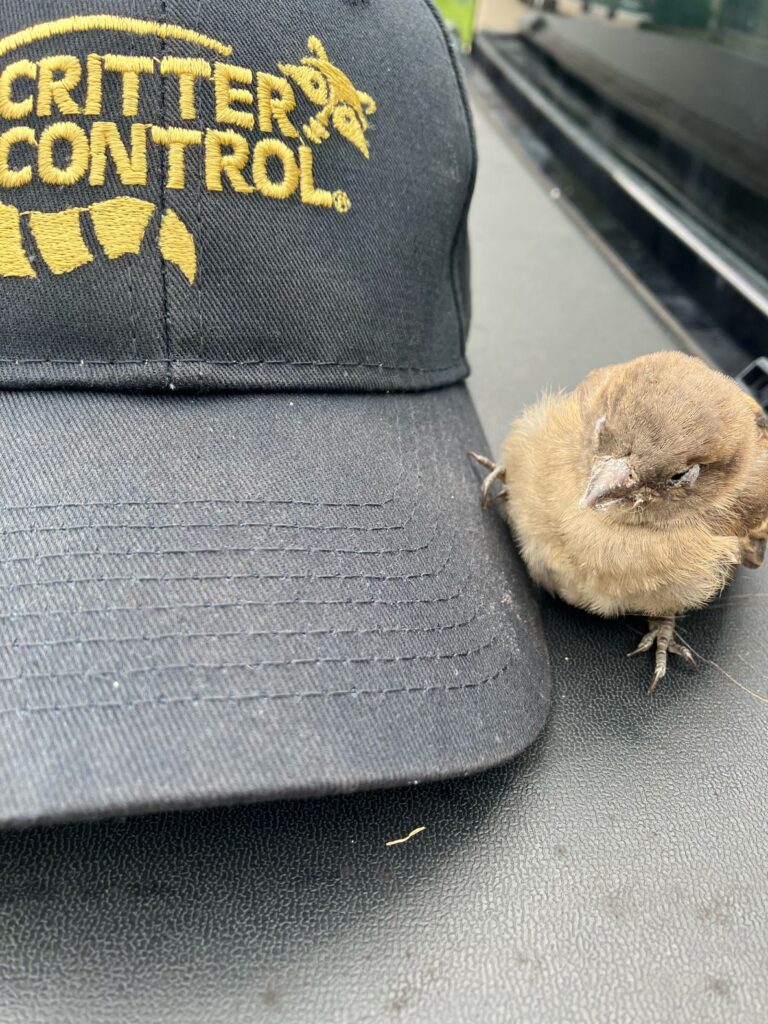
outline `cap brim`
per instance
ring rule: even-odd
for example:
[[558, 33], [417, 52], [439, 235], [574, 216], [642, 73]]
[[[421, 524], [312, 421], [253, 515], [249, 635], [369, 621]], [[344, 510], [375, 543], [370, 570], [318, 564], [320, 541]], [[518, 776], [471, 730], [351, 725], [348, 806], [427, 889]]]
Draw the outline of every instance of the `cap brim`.
[[3, 617], [0, 658], [0, 825], [247, 800], [260, 800], [411, 783], [473, 772], [517, 755], [543, 726], [549, 698], [549, 672], [537, 608], [507, 531], [496, 514], [482, 513], [467, 450], [484, 442], [464, 385], [426, 393], [379, 395], [252, 394], [188, 397], [69, 392], [0, 392]]

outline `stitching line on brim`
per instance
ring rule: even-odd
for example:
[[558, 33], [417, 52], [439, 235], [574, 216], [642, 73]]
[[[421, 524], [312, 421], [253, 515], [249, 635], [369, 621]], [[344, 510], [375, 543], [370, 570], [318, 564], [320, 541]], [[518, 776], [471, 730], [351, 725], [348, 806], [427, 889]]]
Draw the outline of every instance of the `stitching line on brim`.
[[[316, 658], [266, 659], [252, 662], [186, 663], [140, 667], [118, 671], [108, 670], [91, 672], [29, 673], [19, 676], [0, 676], [0, 683], [6, 683], [31, 680], [88, 679], [111, 678], [118, 674], [125, 678], [140, 675], [154, 675], [167, 672], [180, 672], [214, 670], [218, 671], [239, 670], [257, 670], [265, 668], [275, 668], [314, 667], [322, 665], [353, 665], [398, 664], [440, 660], [450, 661], [469, 657], [502, 643], [502, 638], [495, 636], [475, 647], [469, 647], [462, 651], [404, 655], [358, 656], [349, 657], [327, 656]], [[294, 696], [301, 696], [300, 691]]]
[[[466, 620], [420, 627], [375, 627], [359, 629], [347, 628], [264, 630], [238, 630], [215, 632], [174, 632], [156, 635], [143, 634], [135, 636], [67, 638], [50, 641], [0, 643], [0, 650], [35, 649], [48, 649], [57, 647], [166, 641], [178, 639], [189, 640], [215, 640], [239, 638], [273, 637], [310, 638], [324, 636], [347, 636], [418, 635], [447, 632], [472, 625], [476, 620], [487, 618], [487, 613], [480, 613], [476, 610]], [[30, 677], [22, 675], [21, 679]]]
[[[268, 530], [286, 529], [329, 532], [334, 531], [367, 532], [403, 530], [413, 522], [419, 505], [423, 482], [423, 471], [420, 460], [417, 466], [416, 487], [411, 508], [406, 519], [402, 523], [382, 526], [346, 526], [342, 525], [310, 526], [264, 522], [236, 522], [224, 524], [95, 524], [59, 527], [25, 528], [7, 530], [0, 528], [0, 537], [43, 534], [129, 530], [144, 530], [201, 529], [210, 530], [260, 528]], [[235, 546], [198, 549], [190, 548], [166, 550], [158, 549], [117, 551], [106, 549], [85, 552], [71, 551], [40, 554], [0, 560], [0, 566], [59, 558], [76, 558], [106, 556], [129, 557], [136, 555], [153, 555], [289, 553], [370, 555], [397, 554], [413, 554], [427, 549], [440, 531], [436, 527], [427, 540], [415, 546], [373, 549], [284, 546]], [[403, 465], [395, 491], [385, 502], [394, 502], [406, 475], [405, 463], [401, 456]], [[54, 511], [66, 506], [47, 506], [48, 510]], [[180, 502], [168, 502], [169, 506], [176, 507]], [[0, 511], [10, 511], [9, 507], [0, 507]], [[398, 415], [398, 432], [400, 427], [400, 420]]]
[[[439, 693], [477, 689], [494, 681], [507, 671], [518, 651], [512, 650], [508, 658], [495, 673], [475, 681], [444, 686], [431, 685], [424, 687], [413, 686], [388, 688], [377, 690], [360, 689], [329, 691], [306, 691], [302, 693], [286, 693], [266, 694], [262, 693], [194, 696], [170, 698], [161, 697], [125, 702], [114, 702], [92, 703], [77, 705], [45, 706], [22, 708], [0, 708], [0, 716], [36, 714], [58, 714], [71, 711], [130, 710], [134, 708], [190, 704], [194, 706], [213, 703], [230, 703], [235, 705], [250, 701], [270, 701], [314, 699], [334, 699], [365, 696], [384, 697], [396, 694], [413, 693], [420, 694]], [[480, 648], [457, 654], [449, 657], [464, 657], [490, 646], [495, 640]], [[44, 676], [41, 678], [62, 678], [67, 676]], [[435, 656], [420, 656], [424, 661]], [[101, 673], [108, 678], [110, 673]], [[70, 676], [80, 675], [73, 672]]]
[[26, 556], [16, 556], [6, 559], [0, 559], [0, 567], [28, 563], [37, 563], [54, 559], [76, 559], [106, 557], [118, 557], [127, 558], [147, 556], [169, 556], [222, 555], [229, 554], [246, 555], [278, 553], [283, 554], [319, 554], [368, 556], [414, 554], [428, 549], [439, 534], [436, 527], [429, 538], [418, 545], [376, 549], [332, 548], [301, 546], [225, 546], [217, 548], [137, 549], [120, 550], [104, 549], [85, 551], [71, 551], [42, 553]]
[[[394, 490], [390, 496], [377, 502], [331, 502], [290, 498], [283, 499], [259, 498], [237, 499], [189, 499], [149, 501], [139, 500], [122, 500], [107, 502], [15, 505], [0, 506], [0, 512], [58, 511], [79, 509], [112, 508], [164, 508], [213, 506], [218, 507], [244, 507], [271, 505], [297, 507], [342, 509], [346, 508], [365, 509], [380, 509], [392, 504], [398, 499], [406, 477], [406, 459], [412, 460], [417, 449], [415, 445], [414, 410], [409, 402], [408, 418], [411, 422], [410, 434], [414, 441], [414, 450], [406, 453], [403, 443], [402, 421], [399, 409], [395, 408], [395, 417], [397, 424], [397, 436], [400, 443], [401, 467]], [[406, 523], [410, 522], [417, 507], [423, 481], [423, 469], [421, 459], [417, 464], [416, 482], [417, 492]]]
[[0, 506], [0, 512], [55, 511], [59, 510], [132, 507], [141, 508], [185, 507], [212, 505], [219, 507], [273, 505], [302, 506], [313, 508], [380, 508], [395, 501], [398, 495], [394, 494], [380, 502], [335, 502], [313, 501], [302, 499], [188, 499], [159, 501], [123, 500], [108, 502], [14, 505]]
[[47, 534], [112, 531], [130, 530], [155, 532], [174, 530], [206, 530], [253, 529], [284, 530], [314, 532], [340, 532], [367, 533], [404, 530], [412, 523], [416, 512], [415, 505], [405, 521], [401, 524], [375, 525], [371, 526], [353, 525], [305, 525], [298, 523], [275, 523], [267, 521], [250, 521], [244, 520], [219, 523], [182, 522], [178, 523], [125, 524], [113, 523], [82, 525], [15, 528], [10, 530], [0, 528], [0, 537], [6, 538], [15, 536]]
[[[126, 613], [146, 611], [173, 611], [187, 609], [226, 609], [250, 607], [283, 607], [288, 606], [337, 607], [366, 607], [370, 606], [391, 607], [444, 604], [448, 604], [463, 596], [469, 579], [465, 577], [461, 585], [450, 594], [427, 598], [397, 598], [393, 600], [378, 598], [357, 599], [353, 598], [342, 598], [319, 600], [309, 599], [267, 600], [249, 600], [225, 602], [200, 602], [169, 605], [153, 605], [121, 606], [72, 610], [50, 610], [46, 612], [30, 612], [12, 613], [8, 616], [11, 621], [22, 621], [29, 618], [68, 617], [79, 615], [108, 615], [112, 613]], [[387, 526], [383, 527], [359, 527], [360, 530], [399, 529], [403, 527]], [[418, 483], [423, 484], [423, 470], [420, 460], [418, 466]], [[408, 520], [412, 519], [418, 504], [418, 494]], [[101, 579], [93, 579], [83, 582], [106, 582]], [[398, 434], [402, 440], [402, 431], [398, 429]], [[409, 407], [411, 420], [413, 410]], [[178, 583], [185, 581], [177, 578]], [[397, 417], [400, 423], [399, 411]]]
[[[0, 583], [0, 590], [13, 591], [34, 587], [68, 586], [85, 583], [145, 582], [199, 582], [245, 580], [251, 579], [288, 581], [293, 580], [312, 581], [349, 580], [372, 580], [382, 582], [431, 578], [435, 578], [443, 572], [449, 562], [454, 549], [455, 535], [454, 531], [446, 557], [436, 570], [429, 570], [418, 573], [390, 574], [350, 574], [336, 573], [314, 574], [261, 574], [257, 573], [196, 575], [184, 576], [119, 576], [87, 577], [75, 579], [59, 579], [40, 581], [26, 581], [14, 583]], [[423, 479], [419, 462], [419, 482]], [[396, 410], [396, 418], [400, 421], [399, 410]], [[418, 504], [418, 498], [414, 498], [414, 504]]]
[[[83, 674], [79, 672], [70, 673], [25, 675], [6, 678], [6, 682], [47, 678], [51, 679], [108, 677], [115, 674], [120, 675], [152, 674], [161, 671], [179, 671], [238, 668], [272, 667], [306, 665], [339, 664], [358, 665], [383, 663], [387, 664], [426, 661], [452, 660], [469, 656], [491, 647], [495, 643], [500, 642], [497, 636], [482, 645], [462, 651], [442, 654], [438, 653], [391, 656], [376, 656], [368, 658], [332, 658], [296, 659], [280, 662], [235, 663], [216, 666], [211, 666], [199, 664], [187, 666], [169, 666], [165, 668], [137, 669], [124, 672], [109, 670], [105, 672]], [[82, 705], [83, 709], [90, 706], [93, 709], [102, 706], [132, 707], [155, 703], [161, 705], [168, 703], [197, 703], [218, 700], [275, 699], [299, 698], [301, 694], [292, 693], [288, 694], [222, 695], [192, 696], [181, 698], [170, 698], [160, 697], [152, 699], [97, 705]], [[352, 695], [356, 693], [385, 694], [391, 692], [426, 692], [439, 690], [464, 689], [478, 686], [492, 678], [497, 678], [505, 669], [516, 652], [512, 651], [509, 659], [495, 675], [478, 682], [446, 686], [389, 688], [388, 690], [354, 691], [333, 691], [337, 696]], [[407, 634], [411, 632], [442, 631], [471, 623], [475, 616], [464, 624], [454, 623], [422, 630], [392, 629], [387, 632]], [[442, 572], [450, 558], [454, 546], [453, 540], [444, 563], [438, 571], [432, 570], [414, 575], [418, 578], [433, 577]], [[75, 709], [80, 705], [52, 706], [49, 711]], [[326, 578], [334, 579], [345, 578], [338, 574], [324, 574]], [[339, 632], [354, 633], [355, 631], [328, 630], [327, 633]], [[317, 691], [316, 696], [329, 696], [327, 692]], [[0, 713], [7, 714], [13, 713], [10, 708]], [[405, 577], [391, 576], [382, 578], [396, 579]], [[49, 581], [40, 586], [50, 586], [53, 581]], [[31, 709], [41, 714], [45, 709]], [[18, 713], [24, 714], [26, 709], [17, 709]], [[431, 461], [435, 462], [434, 453], [430, 453], [433, 457]], [[362, 578], [354, 574], [351, 578]], [[372, 634], [380, 631], [371, 629]], [[263, 602], [270, 605], [275, 602]], [[401, 419], [397, 410], [397, 418]], [[443, 411], [439, 408], [438, 414]]]
[[285, 581], [294, 580], [312, 581], [349, 580], [370, 580], [384, 582], [433, 578], [441, 574], [450, 560], [454, 548], [453, 537], [448, 554], [436, 570], [428, 570], [420, 573], [386, 574], [354, 574], [334, 573], [286, 574], [282, 573], [268, 574], [251, 573], [241, 574], [221, 574], [178, 576], [116, 576], [86, 577], [74, 579], [60, 579], [40, 581], [26, 581], [14, 583], [0, 583], [0, 590], [12, 591], [30, 587], [46, 587], [87, 583], [139, 582], [194, 582], [252, 580], [256, 579]]
[[249, 600], [222, 602], [182, 602], [171, 605], [106, 606], [102, 608], [59, 609], [8, 613], [5, 617], [12, 622], [32, 618], [75, 617], [80, 616], [122, 614], [147, 611], [160, 612], [171, 612], [185, 610], [228, 610], [255, 607], [290, 607], [297, 606], [330, 607], [338, 606], [345, 607], [375, 606], [392, 607], [451, 603], [465, 594], [469, 578], [465, 577], [460, 586], [449, 594], [431, 598], [405, 598], [390, 600], [375, 598], [364, 599], [344, 598], [320, 600], [307, 599]]

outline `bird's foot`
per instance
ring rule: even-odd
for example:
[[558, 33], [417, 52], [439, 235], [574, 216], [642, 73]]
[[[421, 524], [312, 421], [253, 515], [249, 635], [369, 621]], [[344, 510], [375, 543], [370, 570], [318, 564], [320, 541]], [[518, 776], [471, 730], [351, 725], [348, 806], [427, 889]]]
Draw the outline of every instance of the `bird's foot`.
[[634, 650], [627, 655], [631, 657], [649, 650], [656, 644], [655, 661], [655, 669], [650, 686], [647, 692], [648, 697], [652, 697], [659, 683], [666, 673], [667, 667], [668, 654], [678, 655], [686, 660], [691, 666], [696, 667], [696, 662], [694, 656], [687, 646], [675, 639], [675, 616], [670, 616], [661, 618], [649, 618], [648, 622], [649, 628]]
[[496, 481], [505, 481], [505, 470], [503, 466], [495, 463], [490, 459], [470, 450], [469, 457], [485, 468], [489, 470], [481, 485], [481, 505], [484, 510], [496, 501], [506, 496], [507, 488], [503, 486], [492, 493], [492, 489]]

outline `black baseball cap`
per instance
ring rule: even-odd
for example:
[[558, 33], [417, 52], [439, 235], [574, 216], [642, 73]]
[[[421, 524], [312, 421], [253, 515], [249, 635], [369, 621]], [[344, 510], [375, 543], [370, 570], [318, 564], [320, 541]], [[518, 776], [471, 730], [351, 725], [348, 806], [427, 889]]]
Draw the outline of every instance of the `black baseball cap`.
[[0, 527], [2, 531], [0, 671], [0, 824], [5, 825], [407, 784], [473, 772], [515, 756], [540, 732], [548, 705], [549, 677], [539, 619], [526, 578], [499, 517], [482, 513], [467, 450], [485, 446], [463, 379], [469, 314], [467, 214], [475, 173], [475, 153], [467, 100], [452, 49], [433, 6], [422, 0], [5, 0], [0, 7]]

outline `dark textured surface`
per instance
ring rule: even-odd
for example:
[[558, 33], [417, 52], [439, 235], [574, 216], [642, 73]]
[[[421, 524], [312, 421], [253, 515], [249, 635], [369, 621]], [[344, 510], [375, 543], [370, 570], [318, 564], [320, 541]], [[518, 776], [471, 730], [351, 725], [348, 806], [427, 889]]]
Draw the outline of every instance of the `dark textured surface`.
[[[5, 1024], [147, 1024], [250, 1024], [273, 1021], [294, 1024], [465, 1024], [637, 1022], [644, 1024], [762, 1024], [768, 1005], [766, 918], [766, 724], [766, 575], [742, 573], [722, 602], [681, 624], [694, 648], [708, 659], [696, 675], [676, 666], [652, 703], [644, 697], [649, 665], [624, 659], [638, 622], [606, 623], [545, 600], [544, 613], [555, 676], [554, 709], [544, 736], [518, 762], [471, 779], [384, 793], [5, 834], [0, 839], [0, 1020]], [[666, 344], [658, 327], [549, 201], [481, 117], [482, 180], [474, 213], [477, 322], [475, 391], [495, 444], [505, 419], [547, 382], [573, 384], [590, 365]], [[386, 848], [384, 842], [426, 825], [409, 844]], [[508, 256], [514, 269], [499, 290], [496, 267]], [[512, 213], [519, 232], [509, 244]]]
[[[450, 784], [319, 801], [286, 803], [3, 835], [0, 894], [0, 1022], [231, 1024], [276, 1021], [339, 1024], [386, 1021], [443, 1022], [673, 1021], [678, 1022], [763, 1021], [768, 993], [766, 978], [764, 787], [766, 706], [742, 691], [723, 673], [759, 689], [764, 648], [746, 633], [766, 608], [758, 599], [730, 604], [700, 616], [688, 635], [695, 648], [718, 661], [692, 676], [676, 670], [652, 704], [643, 696], [646, 668], [622, 657], [634, 637], [625, 623], [603, 624], [549, 602], [545, 609], [556, 674], [556, 703], [545, 737], [512, 766]], [[400, 847], [383, 845], [419, 826], [427, 830]], [[754, 609], [744, 622], [740, 606]]]

